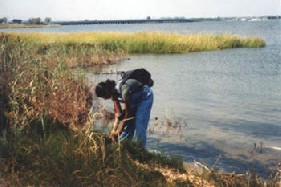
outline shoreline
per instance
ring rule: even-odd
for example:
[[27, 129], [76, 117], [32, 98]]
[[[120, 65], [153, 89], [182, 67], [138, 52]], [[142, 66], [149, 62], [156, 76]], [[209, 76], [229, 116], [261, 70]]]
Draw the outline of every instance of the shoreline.
[[59, 27], [62, 25], [56, 24], [47, 25], [39, 24], [0, 24], [0, 29], [16, 28], [48, 28], [55, 27]]

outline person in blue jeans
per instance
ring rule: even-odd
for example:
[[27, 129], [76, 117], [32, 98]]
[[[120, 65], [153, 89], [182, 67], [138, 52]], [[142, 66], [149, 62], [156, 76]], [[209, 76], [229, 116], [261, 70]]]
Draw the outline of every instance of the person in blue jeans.
[[[121, 142], [126, 139], [132, 140], [134, 136], [135, 128], [135, 116], [140, 102], [142, 98], [143, 90], [143, 84], [138, 81], [134, 79], [128, 79], [125, 84], [118, 84], [113, 80], [108, 80], [101, 82], [97, 85], [95, 90], [97, 97], [100, 97], [104, 99], [110, 99], [113, 101], [114, 107], [115, 119], [113, 127], [111, 134], [112, 140], [116, 140], [118, 136]], [[124, 110], [122, 110], [120, 102], [124, 104]], [[122, 124], [120, 129], [119, 124]]]
[[150, 118], [151, 109], [153, 104], [154, 96], [153, 92], [151, 88], [151, 87], [145, 85], [143, 89], [142, 95], [142, 99], [138, 106], [136, 114], [135, 127], [136, 128], [135, 132], [134, 141], [141, 143], [143, 147], [146, 147], [147, 135], [147, 130]]
[[[118, 83], [112, 80], [106, 80], [105, 82], [101, 82], [97, 85], [95, 90], [97, 97], [101, 97], [105, 99], [112, 99], [114, 106], [115, 120], [111, 134], [114, 138], [119, 135], [119, 139], [122, 141], [126, 139], [132, 140], [134, 136], [134, 141], [139, 142], [145, 147], [146, 145], [146, 134], [149, 122], [151, 110], [154, 98], [153, 92], [151, 88], [154, 84], [150, 74], [147, 70], [143, 69], [135, 69], [123, 73], [122, 80]], [[124, 103], [125, 110], [122, 110], [120, 102]], [[118, 126], [121, 121], [121, 128], [118, 129]]]

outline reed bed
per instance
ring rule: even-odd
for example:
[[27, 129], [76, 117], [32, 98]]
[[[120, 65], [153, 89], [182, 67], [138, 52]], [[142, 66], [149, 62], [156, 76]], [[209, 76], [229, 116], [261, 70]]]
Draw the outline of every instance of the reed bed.
[[49, 44], [60, 44], [77, 46], [78, 45], [82, 45], [90, 46], [95, 48], [113, 51], [124, 51], [130, 54], [139, 53], [179, 53], [194, 52], [216, 50], [231, 48], [259, 48], [265, 46], [265, 41], [256, 37], [243, 37], [235, 35], [226, 34], [220, 35], [205, 34], [191, 35], [186, 35], [167, 33], [154, 32], [136, 33], [96, 33], [92, 32], [90, 33], [50, 33], [28, 33], [14, 34], [19, 36], [23, 39], [32, 43], [36, 43], [48, 45]]

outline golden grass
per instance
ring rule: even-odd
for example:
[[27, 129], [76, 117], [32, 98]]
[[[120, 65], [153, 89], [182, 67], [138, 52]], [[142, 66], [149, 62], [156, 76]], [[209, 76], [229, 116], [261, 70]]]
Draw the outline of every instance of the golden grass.
[[24, 40], [32, 43], [43, 44], [83, 45], [88, 45], [112, 51], [121, 50], [131, 53], [180, 53], [204, 51], [216, 50], [230, 48], [238, 48], [243, 47], [256, 48], [265, 46], [265, 41], [256, 37], [243, 37], [229, 34], [217, 35], [208, 34], [188, 35], [155, 32], [137, 33], [107, 33], [95, 32], [85, 33], [79, 33], [13, 33], [12, 36], [19, 36]]

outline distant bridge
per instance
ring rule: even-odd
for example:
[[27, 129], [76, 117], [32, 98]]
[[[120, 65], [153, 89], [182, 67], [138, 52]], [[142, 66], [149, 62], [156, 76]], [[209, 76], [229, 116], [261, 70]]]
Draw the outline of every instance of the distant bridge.
[[143, 20], [92, 20], [74, 21], [59, 21], [53, 22], [54, 24], [67, 25], [82, 25], [99, 24], [139, 24], [158, 23], [182, 23], [193, 22], [196, 20], [192, 19], [145, 19]]

